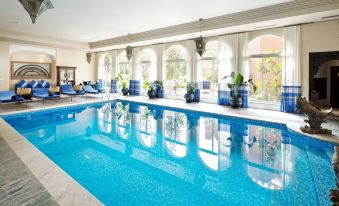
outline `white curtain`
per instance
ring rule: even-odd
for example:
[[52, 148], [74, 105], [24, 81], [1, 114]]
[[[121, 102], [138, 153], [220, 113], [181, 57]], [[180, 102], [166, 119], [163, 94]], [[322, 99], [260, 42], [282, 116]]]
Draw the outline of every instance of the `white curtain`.
[[105, 63], [104, 61], [106, 53], [103, 52], [99, 52], [98, 55], [98, 61], [99, 59], [98, 63], [97, 78], [98, 79], [105, 79]]
[[238, 63], [239, 61], [238, 68], [238, 72], [242, 72], [241, 73], [244, 77], [245, 80], [248, 80], [250, 76], [249, 60], [248, 55], [248, 46], [249, 40], [248, 33], [240, 33], [239, 35], [238, 33], [239, 39], [239, 46], [238, 59], [239, 57]]
[[221, 36], [218, 38], [219, 44], [219, 50], [218, 54], [219, 64], [219, 79], [227, 75], [229, 75], [233, 72], [237, 71], [238, 63], [239, 60], [238, 55], [238, 36], [239, 35], [235, 34], [233, 35]]
[[133, 48], [133, 52], [132, 57], [130, 60], [130, 64], [131, 72], [130, 80], [140, 80], [141, 74], [141, 67], [140, 69], [138, 68], [139, 66], [138, 58], [137, 58], [139, 54], [141, 49], [139, 48], [141, 47], [135, 47], [137, 48]]
[[300, 26], [290, 26], [292, 27], [288, 27], [284, 28], [283, 32], [284, 44], [283, 54], [284, 58], [283, 64], [282, 79], [282, 85], [287, 86], [299, 86], [301, 85], [300, 56]]

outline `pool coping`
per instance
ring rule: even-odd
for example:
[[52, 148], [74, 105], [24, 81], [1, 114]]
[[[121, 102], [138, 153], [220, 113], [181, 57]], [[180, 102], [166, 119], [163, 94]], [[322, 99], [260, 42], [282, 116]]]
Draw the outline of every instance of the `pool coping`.
[[[290, 122], [286, 121], [260, 117], [256, 117], [249, 115], [238, 113], [242, 110], [236, 110], [229, 108], [222, 107], [218, 105], [210, 104], [205, 104], [213, 108], [198, 108], [179, 100], [163, 101], [159, 100], [150, 100], [145, 97], [138, 98], [134, 97], [124, 97], [120, 96], [117, 98], [113, 98], [109, 100], [100, 100], [92, 102], [83, 102], [67, 105], [58, 105], [47, 108], [30, 109], [25, 111], [13, 112], [4, 113], [0, 115], [0, 135], [6, 142], [18, 157], [20, 158], [33, 174], [42, 184], [56, 201], [60, 205], [104, 205], [97, 198], [88, 191], [69, 175], [65, 172], [44, 154], [40, 151], [5, 121], [2, 116], [21, 114], [37, 111], [53, 110], [54, 109], [90, 105], [101, 103], [110, 102], [114, 100], [119, 100], [145, 104], [170, 108], [177, 108], [189, 111], [193, 111], [225, 116], [243, 118], [259, 121], [269, 122], [277, 124], [285, 124], [288, 131], [290, 130], [303, 136], [318, 140], [336, 144], [339, 144], [339, 137], [335, 136], [317, 135], [311, 135], [303, 133], [299, 129], [303, 122], [301, 117], [297, 115], [290, 115], [295, 118], [295, 122]], [[218, 111], [212, 107], [224, 108], [223, 112]], [[171, 105], [174, 101], [178, 102], [180, 107]], [[275, 112], [278, 114], [281, 112]]]
[[[97, 206], [105, 205], [69, 175], [26, 139], [11, 126], [0, 116], [0, 136], [2, 137], [12, 150], [21, 160], [49, 193], [56, 202], [60, 205], [71, 206], [75, 205], [90, 206], [94, 205]], [[102, 103], [107, 102], [107, 100], [100, 100], [102, 101], [79, 103], [68, 105], [55, 106], [45, 109], [33, 109], [25, 111], [16, 112], [12, 112], [5, 114], [0, 115], [2, 116], [30, 112], [60, 108], [78, 106], [82, 105]]]

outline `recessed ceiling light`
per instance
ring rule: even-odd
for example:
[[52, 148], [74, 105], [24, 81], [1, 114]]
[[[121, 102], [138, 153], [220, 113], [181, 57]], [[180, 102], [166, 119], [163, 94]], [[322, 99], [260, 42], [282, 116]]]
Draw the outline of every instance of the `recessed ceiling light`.
[[20, 25], [23, 24], [19, 21], [13, 21], [14, 24]]

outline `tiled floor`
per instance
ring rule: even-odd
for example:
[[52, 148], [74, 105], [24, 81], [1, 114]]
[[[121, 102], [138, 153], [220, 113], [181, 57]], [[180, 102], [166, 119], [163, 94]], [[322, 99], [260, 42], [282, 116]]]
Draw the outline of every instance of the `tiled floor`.
[[[21, 160], [22, 165], [17, 164], [20, 169], [26, 167], [29, 175], [29, 170], [34, 174], [43, 186], [46, 188], [47, 192], [38, 186], [35, 187], [42, 190], [37, 196], [31, 196], [32, 200], [27, 200], [27, 202], [34, 201], [38, 198], [43, 198], [42, 202], [49, 201], [54, 204], [53, 199], [48, 196], [48, 192], [55, 200], [58, 204], [65, 205], [72, 203], [74, 204], [82, 202], [88, 205], [101, 205], [98, 201], [76, 182], [66, 174], [34, 147], [23, 138], [12, 128], [8, 125], [0, 118], [0, 144], [8, 148], [7, 152], [18, 156]], [[178, 100], [160, 99], [151, 100], [146, 97], [130, 97], [118, 96], [118, 98], [137, 102], [148, 103], [171, 107], [175, 107], [190, 110], [201, 111], [226, 115], [242, 117], [252, 119], [261, 120], [286, 124], [290, 128], [296, 131], [300, 131], [299, 127], [304, 124], [303, 120], [303, 116], [272, 111], [253, 109], [232, 109], [229, 107], [221, 106], [213, 104], [199, 103], [188, 104], [183, 101]], [[60, 101], [56, 100], [47, 101], [44, 105], [40, 102], [36, 102], [28, 103], [27, 109], [25, 105], [12, 104], [0, 105], [0, 115], [5, 114], [29, 111], [67, 106], [71, 105], [89, 103], [109, 100], [106, 95], [102, 100], [101, 96], [75, 97], [71, 102], [71, 98], [62, 98]], [[316, 135], [312, 137], [334, 142], [339, 143], [339, 122], [331, 120], [323, 126], [333, 129], [334, 136], [326, 136]], [[10, 174], [2, 172], [0, 167], [0, 178], [11, 178]], [[6, 160], [2, 154], [0, 146], [0, 165]], [[3, 188], [0, 187], [0, 205], [6, 205], [1, 203]], [[0, 186], [6, 182], [0, 180]], [[33, 189], [31, 194], [36, 194]], [[67, 187], [63, 187], [60, 185], [67, 185]], [[115, 98], [112, 95], [110, 99]], [[45, 173], [48, 169], [49, 173]], [[30, 181], [34, 181], [34, 178]]]

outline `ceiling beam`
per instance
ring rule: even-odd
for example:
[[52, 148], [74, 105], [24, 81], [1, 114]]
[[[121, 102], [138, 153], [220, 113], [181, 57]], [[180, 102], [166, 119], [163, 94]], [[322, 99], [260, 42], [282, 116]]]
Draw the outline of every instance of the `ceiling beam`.
[[[202, 23], [202, 30], [205, 31], [242, 25], [271, 20], [320, 12], [339, 9], [339, 0], [296, 0], [288, 2], [264, 7], [241, 12], [206, 19]], [[113, 38], [89, 43], [91, 49], [96, 49], [124, 44], [130, 43], [162, 38], [199, 32], [199, 21], [195, 21], [187, 23], [156, 29], [138, 33]]]

